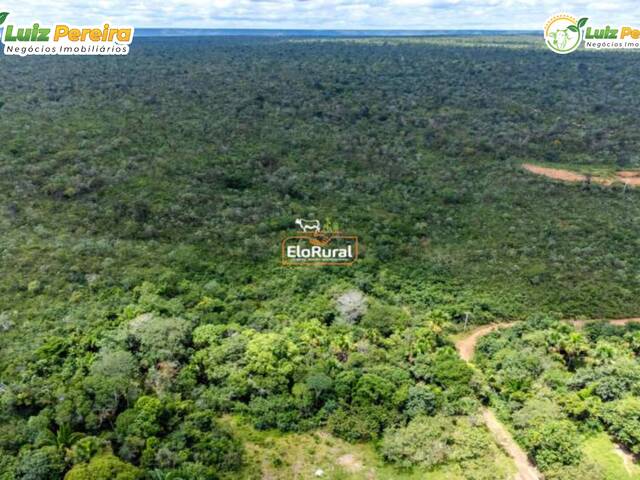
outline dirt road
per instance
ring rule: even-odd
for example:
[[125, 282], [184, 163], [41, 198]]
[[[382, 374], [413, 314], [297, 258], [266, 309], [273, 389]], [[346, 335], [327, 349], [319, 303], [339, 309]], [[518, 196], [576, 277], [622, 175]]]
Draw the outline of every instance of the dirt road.
[[[455, 343], [456, 347], [462, 359], [468, 362], [472, 360], [474, 355], [477, 342], [484, 336], [498, 329], [512, 327], [517, 322], [506, 322], [481, 326], [474, 329], [467, 335], [459, 339]], [[593, 320], [566, 320], [577, 328], [581, 328], [590, 323], [601, 322], [608, 322], [610, 325], [623, 326], [630, 323], [640, 323], [640, 317], [633, 317], [633, 318], [602, 320], [595, 319]]]
[[[504, 425], [500, 422], [492, 411], [487, 408], [483, 408], [482, 412], [482, 416], [486, 426], [493, 436], [497, 444], [512, 458], [517, 470], [514, 480], [541, 480], [543, 477], [529, 460], [526, 454], [522, 449], [515, 441]], [[500, 328], [505, 328], [514, 325], [515, 321], [506, 323], [486, 325], [475, 329], [468, 335], [456, 341], [455, 344], [461, 358], [467, 362], [471, 361], [474, 355], [476, 345], [480, 338]]]
[[622, 326], [626, 325], [630, 323], [640, 323], [640, 318], [636, 317], [632, 318], [619, 319], [603, 320], [570, 320], [571, 323], [578, 328], [581, 328], [587, 324], [596, 322], [600, 322], [605, 321], [611, 325], [618, 326]]
[[[484, 407], [482, 414], [485, 423], [495, 440], [513, 460], [517, 468], [517, 472], [514, 480], [542, 480], [543, 476], [530, 461], [526, 454], [515, 441], [509, 432], [490, 409]], [[473, 358], [477, 342], [484, 336], [498, 329], [513, 326], [516, 322], [506, 322], [497, 324], [485, 325], [477, 328], [467, 335], [457, 340], [455, 344], [461, 358], [469, 363]], [[567, 320], [577, 328], [581, 328], [588, 323], [600, 321], [605, 321], [612, 325], [625, 325], [629, 323], [640, 323], [640, 318], [633, 318], [606, 320]], [[623, 449], [617, 447], [616, 453], [622, 456], [626, 469], [630, 468], [628, 463], [633, 461], [632, 457], [626, 455]]]
[[472, 333], [456, 342], [456, 348], [458, 351], [461, 358], [468, 362], [472, 360], [477, 342], [484, 336], [494, 331], [499, 328], [504, 328], [514, 325], [513, 321], [508, 323], [486, 325], [475, 329]]
[[509, 432], [495, 416], [491, 410], [485, 408], [482, 412], [483, 418], [487, 427], [493, 435], [495, 440], [512, 459], [517, 467], [517, 473], [514, 480], [539, 480], [543, 478], [536, 468], [530, 462], [526, 454], [514, 440]]

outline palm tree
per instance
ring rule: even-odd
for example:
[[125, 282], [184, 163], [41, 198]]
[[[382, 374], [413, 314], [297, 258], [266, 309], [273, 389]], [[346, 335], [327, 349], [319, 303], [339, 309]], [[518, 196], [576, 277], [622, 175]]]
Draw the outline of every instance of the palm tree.
[[186, 480], [178, 471], [167, 472], [157, 469], [155, 469], [149, 473], [149, 475], [151, 480]]
[[64, 453], [65, 462], [69, 463], [70, 461], [71, 447], [81, 439], [84, 435], [78, 432], [73, 432], [71, 428], [68, 424], [61, 424], [55, 433], [51, 430], [48, 430], [44, 441], [44, 445], [52, 446], [56, 447], [59, 452]]
[[574, 370], [579, 360], [589, 351], [589, 346], [583, 335], [577, 332], [573, 332], [561, 339], [560, 344], [560, 348], [566, 360], [568, 368]]
[[79, 440], [83, 437], [83, 434], [78, 432], [73, 432], [68, 424], [63, 424], [58, 427], [56, 432], [49, 430], [45, 442], [46, 445], [51, 445], [56, 447], [60, 450], [68, 450]]

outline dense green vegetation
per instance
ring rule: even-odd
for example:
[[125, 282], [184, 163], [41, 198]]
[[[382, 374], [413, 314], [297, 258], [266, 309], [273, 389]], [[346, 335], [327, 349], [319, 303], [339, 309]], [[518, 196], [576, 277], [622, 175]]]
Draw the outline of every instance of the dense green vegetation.
[[581, 330], [566, 322], [540, 317], [483, 338], [478, 346], [476, 361], [485, 374], [491, 387], [495, 404], [513, 427], [515, 436], [549, 478], [569, 476], [566, 472], [577, 468], [586, 469], [579, 474], [591, 478], [607, 478], [587, 456], [583, 454], [581, 445], [599, 432], [604, 431], [633, 454], [640, 453], [640, 441], [638, 423], [640, 416], [640, 363], [637, 356], [640, 351], [640, 326], [632, 324], [623, 327], [600, 324], [588, 324]]
[[[136, 39], [131, 55], [124, 58], [0, 58], [0, 479], [197, 479], [259, 477], [245, 438], [224, 416], [243, 417], [253, 428], [305, 434], [320, 428], [347, 442], [370, 442], [395, 472], [460, 468], [467, 478], [491, 478], [498, 451], [477, 419], [478, 406], [489, 396], [482, 376], [459, 359], [446, 335], [466, 321], [477, 324], [539, 313], [587, 317], [617, 317], [640, 313], [640, 207], [638, 190], [559, 184], [522, 172], [520, 162], [531, 160], [607, 167], [640, 168], [639, 135], [633, 124], [640, 99], [631, 55], [579, 52], [561, 57], [531, 46], [531, 39], [490, 39], [475, 46], [466, 39], [311, 41], [240, 38]], [[618, 364], [584, 365], [600, 337], [587, 339], [588, 353], [550, 356], [538, 345], [515, 381], [484, 348], [481, 366], [512, 423], [542, 374], [555, 371], [552, 393], [572, 379], [573, 409], [554, 397], [542, 406], [558, 413], [553, 422], [540, 424], [522, 415], [523, 443], [545, 470], [573, 479], [580, 458], [579, 443], [588, 430], [602, 428], [634, 450], [639, 430], [620, 420], [637, 414], [634, 348], [627, 335], [606, 339], [622, 353]], [[361, 238], [361, 259], [351, 268], [286, 268], [279, 265], [279, 241], [293, 230], [296, 217], [327, 219]], [[602, 377], [623, 379], [602, 396], [593, 385]], [[352, 311], [341, 307], [344, 294], [361, 299]], [[544, 323], [522, 328], [558, 329]]]

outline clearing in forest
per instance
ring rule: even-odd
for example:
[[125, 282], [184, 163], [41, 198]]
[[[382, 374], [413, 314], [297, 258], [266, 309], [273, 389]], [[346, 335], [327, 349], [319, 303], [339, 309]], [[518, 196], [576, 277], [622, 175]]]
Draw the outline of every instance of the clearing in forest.
[[528, 163], [523, 163], [523, 168], [529, 172], [549, 178], [566, 182], [590, 182], [599, 184], [609, 186], [615, 183], [621, 183], [627, 185], [636, 187], [640, 186], [640, 171], [619, 171], [608, 173], [583, 173], [571, 170], [549, 167], [545, 167]]

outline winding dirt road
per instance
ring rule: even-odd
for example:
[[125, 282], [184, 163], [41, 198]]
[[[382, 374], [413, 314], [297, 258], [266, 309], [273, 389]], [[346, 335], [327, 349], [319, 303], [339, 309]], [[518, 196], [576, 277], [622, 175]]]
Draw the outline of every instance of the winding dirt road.
[[516, 466], [517, 472], [513, 480], [539, 480], [543, 478], [541, 474], [529, 460], [526, 454], [515, 441], [509, 432], [490, 409], [484, 407], [482, 414], [485, 424], [493, 436], [495, 440], [512, 459]]
[[[514, 480], [539, 480], [544, 479], [542, 475], [532, 463], [525, 452], [515, 441], [508, 430], [497, 418], [493, 412], [488, 408], [483, 408], [482, 415], [485, 424], [499, 446], [512, 458], [517, 470]], [[467, 362], [471, 362], [473, 358], [477, 342], [484, 336], [500, 328], [506, 328], [514, 325], [515, 321], [505, 323], [485, 325], [475, 329], [468, 335], [457, 340], [455, 344], [461, 358]]]
[[[483, 408], [482, 415], [485, 424], [493, 436], [496, 442], [511, 458], [516, 467], [517, 471], [514, 480], [540, 480], [544, 478], [542, 475], [529, 459], [524, 451], [516, 442], [506, 428], [489, 408]], [[508, 322], [506, 323], [495, 323], [491, 325], [484, 325], [475, 329], [468, 335], [456, 341], [456, 348], [462, 359], [466, 362], [471, 362], [476, 349], [476, 345], [481, 338], [500, 328], [505, 328], [513, 326], [516, 322]]]
[[[513, 460], [517, 468], [517, 472], [514, 480], [540, 480], [544, 478], [521, 448], [515, 441], [507, 429], [489, 408], [483, 408], [482, 415], [485, 423], [495, 440]], [[455, 344], [461, 358], [467, 362], [472, 362], [477, 342], [484, 336], [496, 330], [513, 326], [517, 322], [506, 322], [497, 324], [485, 325], [472, 330], [468, 335], [457, 340]], [[640, 323], [640, 317], [633, 318], [606, 320], [567, 320], [577, 328], [581, 328], [589, 323], [604, 321], [612, 325], [622, 326], [631, 323]], [[620, 447], [616, 447], [616, 453], [622, 457], [628, 471], [633, 461], [633, 457]]]
[[467, 336], [456, 341], [456, 348], [458, 351], [461, 358], [467, 362], [471, 361], [474, 355], [476, 345], [480, 338], [500, 328], [506, 328], [512, 326], [516, 322], [507, 322], [509, 323], [494, 324], [486, 325], [475, 329]]
[[[481, 326], [474, 329], [467, 335], [457, 340], [455, 345], [462, 359], [468, 362], [472, 360], [474, 355], [477, 342], [484, 336], [498, 329], [511, 327], [517, 322], [505, 322]], [[581, 328], [590, 323], [605, 322], [617, 326], [623, 326], [632, 323], [640, 323], [640, 317], [635, 317], [631, 318], [602, 320], [595, 319], [593, 320], [566, 320], [577, 328]]]

